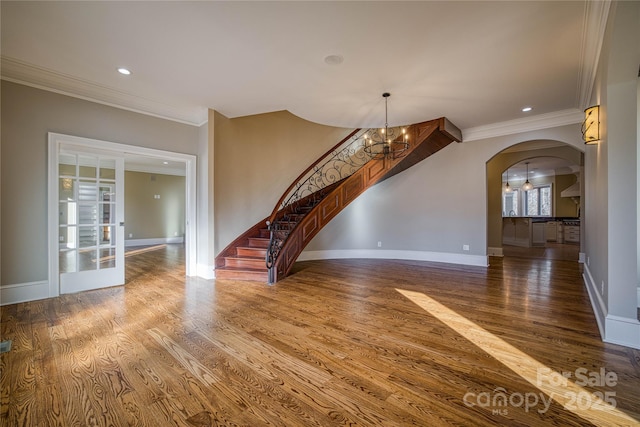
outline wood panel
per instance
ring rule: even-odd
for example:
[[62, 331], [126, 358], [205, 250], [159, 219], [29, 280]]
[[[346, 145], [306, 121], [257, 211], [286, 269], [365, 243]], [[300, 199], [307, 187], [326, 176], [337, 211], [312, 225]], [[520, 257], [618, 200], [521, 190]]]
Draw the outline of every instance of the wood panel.
[[312, 214], [306, 216], [303, 220], [300, 226], [301, 230], [302, 240], [305, 244], [309, 242], [318, 231], [320, 229], [319, 224], [318, 214]]
[[[143, 426], [410, 426], [540, 426], [637, 425], [640, 421], [640, 351], [601, 342], [578, 263], [550, 259], [492, 258], [489, 269], [412, 261], [364, 260], [307, 261], [296, 264], [291, 275], [274, 286], [229, 280], [211, 281], [184, 276], [184, 253], [182, 245], [166, 245], [127, 257], [126, 285], [2, 307], [0, 329], [3, 339], [13, 339], [12, 351], [0, 355], [0, 426], [138, 425]], [[583, 411], [571, 411], [554, 399], [547, 408], [540, 403], [526, 409], [516, 396], [532, 396], [542, 391], [524, 377], [537, 363], [558, 373], [574, 373], [578, 370], [615, 372], [616, 384], [586, 386], [581, 390]], [[512, 398], [511, 404], [495, 408], [465, 403], [465, 396], [501, 392]], [[585, 404], [596, 393], [610, 393], [617, 407], [599, 411]], [[556, 392], [564, 394], [574, 389], [558, 387]]]
[[320, 213], [319, 217], [320, 221], [321, 227], [330, 221], [342, 208], [340, 197], [340, 190], [333, 190], [328, 196], [323, 199], [318, 208]]
[[356, 198], [363, 192], [365, 188], [364, 179], [364, 173], [362, 169], [352, 175], [342, 188], [343, 193], [342, 194], [343, 205], [345, 206], [352, 202]]

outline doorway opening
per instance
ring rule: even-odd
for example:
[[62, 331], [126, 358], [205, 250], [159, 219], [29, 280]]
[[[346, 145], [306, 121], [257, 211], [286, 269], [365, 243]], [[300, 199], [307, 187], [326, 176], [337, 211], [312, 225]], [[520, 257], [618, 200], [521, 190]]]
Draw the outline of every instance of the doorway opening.
[[583, 153], [572, 146], [558, 141], [528, 141], [510, 147], [495, 155], [487, 164], [488, 224], [488, 254], [495, 256], [563, 260], [583, 262], [584, 255], [582, 249], [584, 238], [583, 215], [584, 195], [583, 184]]
[[[61, 293], [60, 282], [60, 220], [61, 192], [60, 187], [62, 180], [60, 173], [61, 151], [70, 147], [79, 150], [122, 159], [127, 173], [139, 174], [155, 181], [172, 181], [169, 202], [164, 210], [169, 216], [173, 215], [170, 236], [165, 233], [159, 238], [140, 239], [136, 242], [125, 236], [133, 233], [122, 234], [116, 244], [129, 247], [138, 244], [150, 247], [154, 244], [173, 244], [179, 242], [182, 246], [184, 274], [188, 276], [196, 275], [196, 200], [195, 196], [196, 180], [196, 156], [171, 152], [60, 134], [49, 133], [49, 180], [48, 191], [49, 201], [48, 205], [49, 243], [49, 297], [57, 296]], [[109, 230], [125, 231], [126, 219], [122, 218], [110, 225]], [[150, 202], [163, 202], [163, 191], [157, 191], [149, 194]], [[112, 261], [116, 264], [125, 264], [124, 250], [111, 255], [122, 258]], [[127, 197], [124, 188], [122, 192], [122, 202]], [[102, 224], [98, 224], [96, 230], [102, 230]], [[141, 214], [144, 218], [144, 209], [140, 208]], [[155, 187], [167, 190], [166, 186]], [[180, 176], [178, 180], [169, 178]], [[142, 200], [141, 206], [148, 201]], [[181, 212], [176, 217], [175, 212]]]

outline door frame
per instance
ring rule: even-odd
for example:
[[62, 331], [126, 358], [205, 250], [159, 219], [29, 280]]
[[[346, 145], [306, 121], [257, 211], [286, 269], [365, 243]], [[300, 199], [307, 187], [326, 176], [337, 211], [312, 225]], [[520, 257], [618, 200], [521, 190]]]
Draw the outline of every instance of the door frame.
[[58, 250], [58, 197], [58, 167], [60, 144], [67, 144], [99, 150], [111, 155], [122, 156], [129, 154], [158, 158], [169, 161], [184, 162], [186, 166], [185, 183], [185, 268], [187, 276], [197, 275], [197, 251], [196, 238], [197, 234], [196, 207], [196, 156], [192, 155], [130, 145], [82, 137], [49, 132], [48, 137], [48, 210], [47, 214], [48, 232], [48, 265], [49, 297], [60, 296], [60, 288]]

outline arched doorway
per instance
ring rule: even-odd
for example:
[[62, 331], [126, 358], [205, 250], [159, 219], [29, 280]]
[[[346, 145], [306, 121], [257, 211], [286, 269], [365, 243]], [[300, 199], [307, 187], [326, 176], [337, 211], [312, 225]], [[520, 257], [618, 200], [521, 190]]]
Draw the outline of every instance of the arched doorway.
[[[575, 260], [582, 262], [583, 227], [582, 220], [584, 200], [582, 187], [583, 173], [583, 153], [574, 147], [558, 141], [527, 141], [509, 147], [499, 152], [487, 162], [487, 210], [488, 254], [494, 256], [513, 256]], [[523, 189], [523, 185], [527, 180], [531, 185], [530, 189]], [[507, 173], [510, 191], [506, 191]]]

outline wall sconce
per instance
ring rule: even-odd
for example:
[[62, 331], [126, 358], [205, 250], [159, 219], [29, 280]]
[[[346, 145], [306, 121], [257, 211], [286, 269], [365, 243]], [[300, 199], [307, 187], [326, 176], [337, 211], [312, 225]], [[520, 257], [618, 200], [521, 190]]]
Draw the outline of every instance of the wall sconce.
[[587, 108], [585, 111], [585, 119], [582, 125], [582, 134], [585, 144], [595, 144], [600, 141], [599, 122], [599, 105], [598, 105]]

